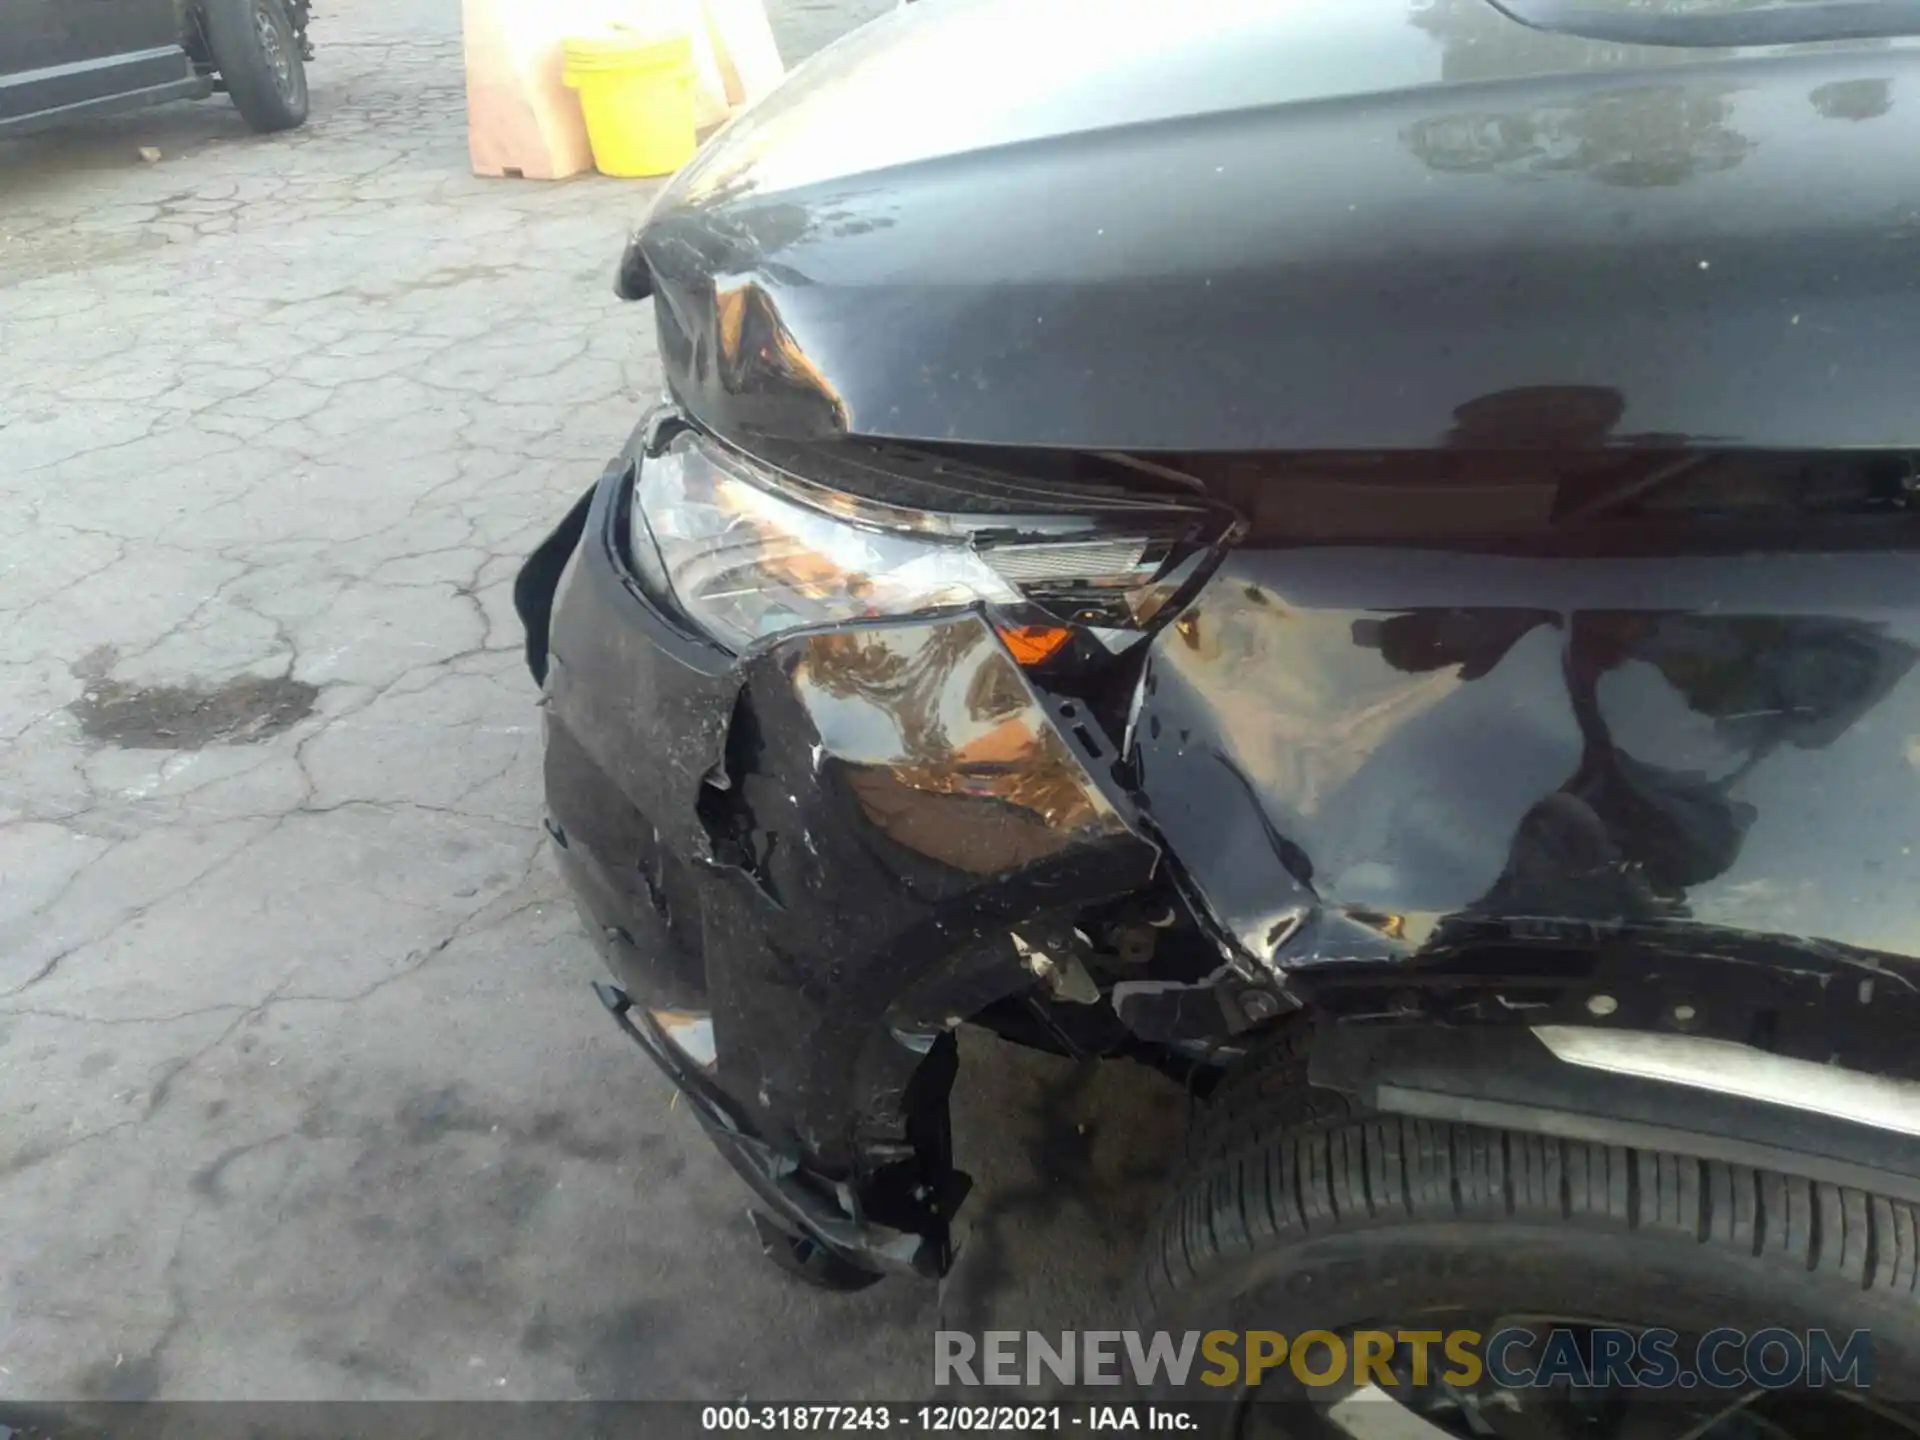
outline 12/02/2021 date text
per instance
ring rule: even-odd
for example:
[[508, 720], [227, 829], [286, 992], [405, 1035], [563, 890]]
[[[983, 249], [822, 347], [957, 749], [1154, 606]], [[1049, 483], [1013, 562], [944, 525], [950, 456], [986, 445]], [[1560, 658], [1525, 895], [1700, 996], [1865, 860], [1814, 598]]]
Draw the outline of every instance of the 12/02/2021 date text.
[[792, 1403], [769, 1405], [736, 1404], [701, 1407], [701, 1430], [709, 1432], [795, 1432], [841, 1434], [887, 1431], [982, 1434], [1087, 1432], [1176, 1434], [1197, 1429], [1196, 1417], [1179, 1407], [1115, 1405], [1015, 1405], [947, 1404], [907, 1405], [867, 1404], [841, 1405]]

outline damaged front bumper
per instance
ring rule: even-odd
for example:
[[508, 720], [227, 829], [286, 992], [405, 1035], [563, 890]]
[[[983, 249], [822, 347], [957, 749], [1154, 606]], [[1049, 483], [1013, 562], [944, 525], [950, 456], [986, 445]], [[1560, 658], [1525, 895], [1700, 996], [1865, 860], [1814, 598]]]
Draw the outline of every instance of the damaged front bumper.
[[1914, 1079], [1910, 1037], [1920, 1002], [1911, 814], [1920, 592], [1904, 553], [1821, 554], [1499, 558], [1411, 549], [1240, 548], [1223, 556], [1167, 624], [1136, 637], [1106, 694], [1016, 662], [998, 605], [781, 632], [729, 652], [707, 639], [626, 562], [631, 488], [648, 461], [639, 436], [528, 564], [516, 592], [548, 711], [547, 794], [557, 855], [616, 978], [602, 1000], [673, 1081], [800, 1251], [867, 1275], [894, 1268], [941, 1274], [965, 1180], [954, 1170], [946, 1111], [961, 1020], [1068, 1055], [1134, 1054], [1200, 1089], [1285, 1013], [1305, 1007], [1318, 1027], [1566, 1027], [1683, 1034], [1798, 1060]]
[[1138, 890], [1152, 875], [1157, 857], [1113, 794], [1079, 758], [989, 623], [976, 612], [801, 632], [733, 656], [685, 626], [631, 571], [623, 539], [628, 497], [643, 458], [643, 430], [527, 566], [516, 589], [536, 676], [543, 676], [547, 728], [546, 785], [554, 850], [618, 986], [601, 988], [603, 1003], [689, 1100], [708, 1131], [781, 1225], [838, 1260], [865, 1269], [943, 1273], [952, 1256], [948, 1223], [967, 1183], [953, 1168], [946, 1110], [960, 1019], [1037, 983], [1033, 940], [1093, 904]]

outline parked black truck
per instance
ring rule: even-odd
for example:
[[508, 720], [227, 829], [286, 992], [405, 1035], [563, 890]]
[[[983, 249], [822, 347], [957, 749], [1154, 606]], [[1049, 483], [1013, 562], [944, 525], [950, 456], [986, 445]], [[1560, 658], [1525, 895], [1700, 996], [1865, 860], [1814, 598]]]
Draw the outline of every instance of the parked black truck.
[[297, 127], [308, 117], [308, 91], [303, 61], [313, 57], [307, 33], [311, 0], [0, 0], [0, 135], [23, 133], [84, 116], [227, 92], [251, 129], [265, 133]]
[[[946, 1270], [962, 1197], [946, 1120], [961, 1024], [1068, 1055], [1142, 1060], [1206, 1101], [1140, 1269], [1141, 1324], [1170, 1330], [1490, 1327], [1515, 1314], [1583, 1326], [1871, 1331], [1881, 1381], [1920, 1370], [1920, 405], [1920, 8], [1908, 3], [1745, 4], [1738, 0], [959, 1], [903, 8], [824, 52], [714, 141], [664, 192], [620, 264], [621, 293], [651, 300], [670, 393], [525, 569], [517, 593], [546, 710], [546, 785], [555, 852], [614, 975], [600, 998], [678, 1088], [758, 1196], [775, 1253], [827, 1282]], [[1849, 1415], [1760, 1430], [1752, 1393], [1640, 1398], [1406, 1387], [1380, 1436], [1842, 1434]], [[1301, 1393], [1285, 1370], [1251, 1399]]]

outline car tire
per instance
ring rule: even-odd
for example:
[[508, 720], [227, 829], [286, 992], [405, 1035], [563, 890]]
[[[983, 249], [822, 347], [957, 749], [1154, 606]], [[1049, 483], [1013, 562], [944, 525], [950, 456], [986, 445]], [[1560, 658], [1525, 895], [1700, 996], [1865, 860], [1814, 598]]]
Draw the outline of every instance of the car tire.
[[209, 49], [234, 104], [249, 127], [260, 134], [296, 128], [306, 120], [310, 101], [299, 41], [283, 0], [200, 0]]
[[[1296, 1036], [1222, 1083], [1195, 1128], [1181, 1175], [1146, 1246], [1135, 1290], [1135, 1322], [1144, 1331], [1272, 1330], [1293, 1338], [1310, 1331], [1485, 1329], [1489, 1317], [1586, 1317], [1568, 1322], [1670, 1327], [1693, 1340], [1718, 1327], [1828, 1329], [1842, 1344], [1859, 1328], [1872, 1331], [1872, 1368], [1882, 1380], [1920, 1373], [1920, 1207], [1855, 1189], [1703, 1159], [1474, 1126], [1369, 1113], [1337, 1094], [1308, 1087], [1304, 1046]], [[1210, 1434], [1332, 1435], [1361, 1432], [1330, 1411], [1353, 1387], [1309, 1385], [1287, 1370], [1250, 1395], [1241, 1384], [1208, 1389], [1200, 1359], [1183, 1387], [1150, 1387], [1157, 1398], [1215, 1401], [1196, 1410]], [[1424, 1429], [1386, 1423], [1366, 1434], [1509, 1434], [1494, 1411], [1462, 1418], [1461, 1398], [1409, 1388], [1387, 1394]], [[1660, 1397], [1671, 1415], [1736, 1398], [1713, 1390]], [[1330, 1352], [1316, 1348], [1310, 1370], [1325, 1372]]]

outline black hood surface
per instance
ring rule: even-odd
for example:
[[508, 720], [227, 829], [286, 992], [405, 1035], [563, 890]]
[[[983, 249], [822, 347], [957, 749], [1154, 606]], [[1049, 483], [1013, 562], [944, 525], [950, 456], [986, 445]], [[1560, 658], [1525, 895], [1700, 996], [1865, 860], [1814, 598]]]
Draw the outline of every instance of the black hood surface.
[[1901, 37], [1745, 49], [1593, 39], [1523, 23], [1482, 0], [922, 0], [831, 46], [718, 136], [663, 194], [622, 262], [622, 291], [655, 295], [670, 383], [695, 414], [724, 432], [1149, 451], [1243, 451], [1525, 443], [1555, 395], [1571, 396], [1578, 424], [1554, 426], [1554, 443], [1813, 447], [1920, 445], [1911, 381], [1920, 352], [1920, 47]]

